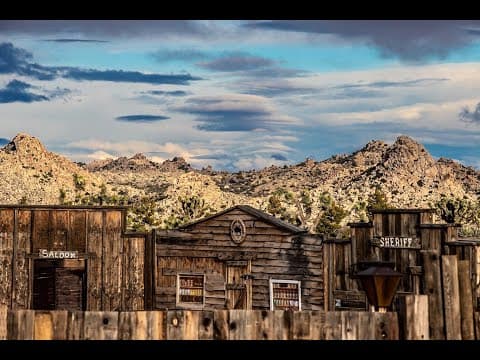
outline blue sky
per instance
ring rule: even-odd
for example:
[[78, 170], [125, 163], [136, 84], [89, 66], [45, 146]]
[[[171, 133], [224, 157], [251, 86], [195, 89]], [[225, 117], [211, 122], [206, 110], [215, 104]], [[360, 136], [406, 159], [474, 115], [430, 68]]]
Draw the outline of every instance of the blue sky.
[[165, 21], [78, 21], [4, 21], [0, 22], [0, 89], [1, 139], [9, 139], [22, 131], [39, 137], [49, 150], [61, 153], [75, 161], [90, 161], [109, 157], [130, 156], [140, 151], [157, 161], [183, 155], [197, 169], [210, 164], [216, 169], [241, 170], [296, 163], [308, 157], [321, 160], [334, 154], [353, 152], [374, 138], [391, 143], [398, 135], [408, 135], [425, 145], [435, 157], [449, 157], [480, 169], [480, 21]]

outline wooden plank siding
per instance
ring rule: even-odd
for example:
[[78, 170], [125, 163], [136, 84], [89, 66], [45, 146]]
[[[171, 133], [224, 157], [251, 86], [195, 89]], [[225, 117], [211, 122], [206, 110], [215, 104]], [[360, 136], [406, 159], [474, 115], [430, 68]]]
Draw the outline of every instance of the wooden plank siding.
[[[187, 236], [169, 238], [166, 232], [157, 231], [156, 244], [155, 309], [176, 308], [176, 274], [188, 272], [205, 274], [205, 300], [204, 309], [223, 309], [232, 307], [231, 301], [237, 302], [241, 290], [227, 290], [224, 285], [233, 283], [234, 275], [235, 285], [239, 289], [245, 284], [244, 290], [250, 289], [247, 281], [251, 281], [251, 309], [264, 310], [270, 309], [269, 286], [269, 279], [301, 280], [302, 310], [323, 309], [324, 287], [323, 253], [321, 238], [305, 234], [297, 234], [237, 208], [194, 224], [183, 231]], [[230, 226], [233, 220], [242, 220], [245, 225], [246, 233], [244, 241], [239, 244], [232, 241], [230, 234]], [[245, 261], [249, 268], [237, 269], [238, 273], [228, 265], [230, 261]], [[251, 280], [246, 279], [241, 275], [252, 276]]]
[[[86, 310], [107, 311], [134, 310], [145, 310], [145, 302], [148, 297], [151, 307], [153, 271], [145, 271], [145, 260], [153, 257], [152, 244], [147, 257], [145, 245], [147, 233], [126, 233], [124, 220], [126, 208], [96, 207], [0, 205], [0, 305], [15, 310], [32, 308], [34, 273], [34, 263], [40, 258], [39, 249], [62, 251], [77, 251], [80, 261], [86, 263], [86, 274], [64, 279], [63, 286], [68, 289], [68, 282], [82, 277], [86, 277]], [[64, 267], [69, 267], [71, 263], [52, 258], [52, 266], [56, 267], [59, 275]], [[145, 285], [145, 272], [149, 276], [148, 290]], [[59, 309], [66, 304], [62, 299], [57, 303]], [[66, 292], [60, 288], [55, 297]], [[48, 337], [48, 330], [41, 330], [43, 335]]]

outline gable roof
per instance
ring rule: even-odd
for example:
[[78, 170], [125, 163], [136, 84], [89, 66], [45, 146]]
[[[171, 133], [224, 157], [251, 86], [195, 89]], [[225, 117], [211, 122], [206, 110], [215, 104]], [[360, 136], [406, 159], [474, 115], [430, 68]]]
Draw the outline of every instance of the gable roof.
[[209, 220], [227, 213], [235, 209], [241, 210], [270, 224], [288, 231], [292, 233], [303, 233], [307, 232], [307, 230], [293, 225], [277, 218], [262, 211], [252, 207], [248, 205], [237, 205], [212, 215], [192, 222], [181, 226], [177, 229], [186, 229], [191, 227], [199, 223]]

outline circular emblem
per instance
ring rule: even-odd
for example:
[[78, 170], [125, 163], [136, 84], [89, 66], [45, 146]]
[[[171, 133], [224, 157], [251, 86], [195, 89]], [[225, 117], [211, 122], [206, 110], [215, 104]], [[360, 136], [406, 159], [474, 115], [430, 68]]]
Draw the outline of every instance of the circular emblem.
[[246, 227], [243, 221], [239, 219], [235, 220], [233, 220], [230, 227], [230, 234], [233, 242], [239, 244], [245, 240], [246, 234]]

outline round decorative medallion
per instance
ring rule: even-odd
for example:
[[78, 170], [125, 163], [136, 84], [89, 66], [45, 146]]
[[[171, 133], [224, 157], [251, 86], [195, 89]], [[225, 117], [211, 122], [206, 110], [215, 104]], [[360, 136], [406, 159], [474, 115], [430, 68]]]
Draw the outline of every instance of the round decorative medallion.
[[246, 234], [246, 227], [244, 223], [241, 219], [237, 219], [232, 221], [230, 228], [230, 234], [233, 242], [239, 244], [245, 240]]

